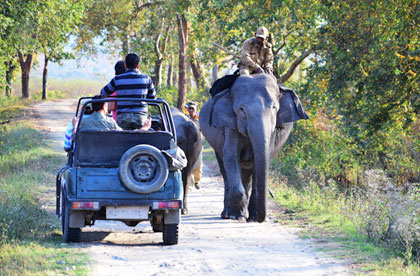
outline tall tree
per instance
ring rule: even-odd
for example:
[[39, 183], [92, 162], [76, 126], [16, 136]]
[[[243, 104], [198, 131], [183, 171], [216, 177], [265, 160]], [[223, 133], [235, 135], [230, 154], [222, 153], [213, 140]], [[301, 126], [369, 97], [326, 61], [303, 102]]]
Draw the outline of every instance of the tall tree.
[[10, 23], [6, 26], [5, 33], [7, 38], [7, 42], [11, 45], [8, 50], [9, 56], [8, 64], [12, 65], [11, 61], [17, 56], [20, 65], [22, 81], [22, 98], [29, 98], [29, 76], [30, 72], [36, 52], [39, 46], [38, 40], [40, 21], [39, 15], [41, 10], [46, 7], [44, 1], [8, 0], [1, 3], [1, 10], [3, 14], [10, 19]]
[[83, 16], [84, 12], [84, 6], [80, 1], [68, 0], [61, 0], [59, 1], [52, 1], [48, 2], [48, 9], [43, 11], [42, 22], [40, 29], [40, 49], [44, 54], [44, 61], [42, 93], [42, 99], [47, 99], [47, 93], [48, 62], [51, 60], [54, 62], [59, 62], [63, 59], [75, 58], [73, 54], [65, 50], [65, 47], [69, 40], [69, 37], [76, 32], [76, 24], [79, 23]]
[[186, 65], [187, 53], [188, 31], [188, 24], [184, 14], [177, 14], [178, 39], [179, 43], [179, 50], [178, 73], [178, 93], [177, 108], [182, 109], [186, 99], [186, 69], [187, 71]]

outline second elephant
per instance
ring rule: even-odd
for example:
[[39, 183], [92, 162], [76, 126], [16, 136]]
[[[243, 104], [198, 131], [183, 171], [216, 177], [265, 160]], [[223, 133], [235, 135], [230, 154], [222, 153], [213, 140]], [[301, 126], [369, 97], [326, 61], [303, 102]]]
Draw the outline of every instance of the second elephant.
[[184, 152], [186, 156], [188, 163], [186, 167], [182, 171], [182, 177], [184, 192], [182, 214], [188, 214], [188, 199], [189, 185], [192, 181], [192, 173], [193, 169], [199, 167], [201, 162], [202, 140], [201, 134], [198, 125], [189, 118], [187, 116], [177, 109], [172, 109], [172, 113], [176, 131], [177, 137], [177, 144]]

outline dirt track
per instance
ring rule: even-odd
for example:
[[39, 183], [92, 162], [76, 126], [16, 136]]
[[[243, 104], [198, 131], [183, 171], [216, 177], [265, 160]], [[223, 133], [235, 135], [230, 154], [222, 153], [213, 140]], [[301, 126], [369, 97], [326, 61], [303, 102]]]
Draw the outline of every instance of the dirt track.
[[[248, 223], [220, 219], [220, 213], [223, 207], [223, 183], [215, 164], [204, 164], [203, 174], [200, 191], [193, 188], [190, 194], [189, 214], [182, 217], [179, 244], [174, 246], [163, 246], [161, 233], [153, 233], [149, 223], [144, 222], [134, 227], [128, 227], [118, 222], [97, 222], [94, 227], [83, 229], [82, 242], [78, 244], [68, 244], [69, 247], [77, 247], [89, 253], [92, 260], [91, 275], [285, 275], [351, 275], [350, 270], [344, 261], [334, 259], [313, 250], [315, 246], [308, 240], [301, 240], [294, 234], [295, 230], [287, 228], [276, 222], [270, 208], [268, 221], [263, 223]], [[55, 150], [62, 152], [64, 132], [75, 109], [74, 101], [62, 100], [58, 101], [46, 102], [35, 105], [34, 110], [39, 117], [37, 121], [41, 128], [49, 133], [51, 145]]]

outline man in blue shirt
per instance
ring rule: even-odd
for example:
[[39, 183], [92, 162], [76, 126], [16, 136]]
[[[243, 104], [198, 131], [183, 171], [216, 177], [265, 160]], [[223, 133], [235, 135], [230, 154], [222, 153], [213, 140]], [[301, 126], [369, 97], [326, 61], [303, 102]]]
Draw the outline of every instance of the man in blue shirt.
[[[127, 70], [125, 73], [115, 76], [106, 86], [102, 88], [101, 93], [102, 96], [108, 96], [117, 90], [117, 96], [139, 98], [149, 98], [156, 99], [156, 92], [151, 78], [147, 74], [142, 74], [138, 71], [139, 67], [139, 57], [133, 53], [129, 53], [125, 59], [125, 63]], [[122, 101], [117, 103], [117, 124], [124, 129], [137, 129], [141, 128], [147, 119], [148, 108], [146, 103]]]

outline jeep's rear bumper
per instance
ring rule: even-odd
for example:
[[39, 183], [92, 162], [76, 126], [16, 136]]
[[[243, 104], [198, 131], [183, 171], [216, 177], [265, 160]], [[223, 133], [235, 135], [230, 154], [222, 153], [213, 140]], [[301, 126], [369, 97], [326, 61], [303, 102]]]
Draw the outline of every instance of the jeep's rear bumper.
[[108, 199], [104, 200], [92, 199], [70, 199], [68, 200], [69, 204], [69, 210], [88, 210], [95, 211], [99, 210], [104, 207], [111, 206], [149, 206], [151, 210], [176, 210], [182, 208], [182, 200], [116, 200]]

